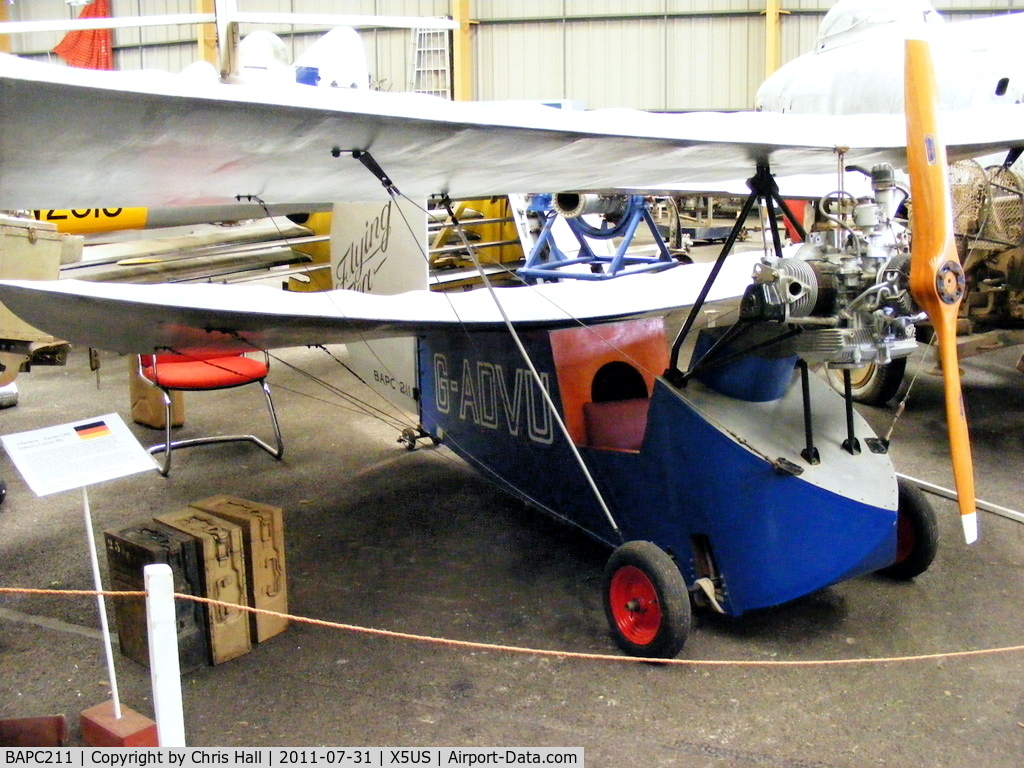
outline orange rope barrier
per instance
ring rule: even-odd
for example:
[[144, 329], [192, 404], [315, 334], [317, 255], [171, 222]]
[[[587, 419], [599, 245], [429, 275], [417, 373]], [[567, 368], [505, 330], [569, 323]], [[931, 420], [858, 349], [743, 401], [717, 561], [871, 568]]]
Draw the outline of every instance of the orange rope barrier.
[[[293, 615], [190, 595], [175, 593], [176, 598], [214, 606], [218, 606], [287, 619], [294, 622], [380, 637], [483, 651], [514, 653], [567, 659], [668, 665], [745, 667], [839, 666], [861, 664], [901, 663], [932, 660], [986, 656], [1024, 651], [1024, 645], [982, 649], [886, 657], [837, 659], [785, 660], [728, 660], [652, 658], [541, 649], [445, 638], [361, 626]], [[146, 597], [145, 591], [60, 590], [0, 587], [0, 594], [24, 594], [50, 596], [65, 596]]]

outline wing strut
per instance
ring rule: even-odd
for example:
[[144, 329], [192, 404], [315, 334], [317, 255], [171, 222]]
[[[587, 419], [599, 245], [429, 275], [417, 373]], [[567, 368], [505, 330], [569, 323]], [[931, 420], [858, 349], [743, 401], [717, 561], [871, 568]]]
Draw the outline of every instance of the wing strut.
[[332, 156], [336, 158], [347, 152], [351, 157], [361, 162], [372, 174], [378, 178], [384, 188], [392, 197], [396, 197], [401, 194], [394, 183], [372, 156], [369, 151], [357, 149], [349, 150], [343, 150], [335, 146], [331, 152]]
[[[548, 407], [565, 438], [569, 447], [581, 469], [588, 484], [595, 496], [614, 534], [621, 543], [625, 541], [623, 534], [586, 464], [570, 436], [567, 428], [552, 399], [511, 321], [507, 315], [477, 257], [475, 249], [465, 236], [459, 221], [452, 208], [450, 199], [445, 195], [441, 198], [449, 216], [494, 303], [500, 314]], [[333, 157], [338, 157], [347, 152], [355, 159], [359, 161], [380, 180], [382, 185], [392, 197], [397, 197], [401, 194], [391, 179], [367, 150], [345, 150], [335, 147], [331, 153]]]
[[570, 435], [567, 427], [533, 363], [514, 326], [501, 304], [492, 284], [477, 256], [476, 250], [466, 237], [447, 195], [443, 195], [442, 201], [455, 230], [458, 234], [499, 313], [547, 406], [555, 420], [612, 530], [620, 543], [625, 543], [625, 538], [587, 465]]
[[[779, 193], [778, 187], [766, 162], [759, 162], [754, 176], [747, 180], [747, 185], [750, 190], [739, 215], [703, 287], [673, 343], [669, 366], [664, 375], [673, 386], [680, 387], [685, 385], [692, 372], [682, 372], [678, 365], [681, 348], [705, 302], [726, 258], [730, 254], [744, 227], [747, 218], [756, 205], [763, 202], [767, 209], [776, 256], [782, 257], [781, 239], [775, 219], [775, 204], [803, 239], [807, 237], [802, 225], [791, 212]], [[714, 351], [714, 346], [708, 353]]]

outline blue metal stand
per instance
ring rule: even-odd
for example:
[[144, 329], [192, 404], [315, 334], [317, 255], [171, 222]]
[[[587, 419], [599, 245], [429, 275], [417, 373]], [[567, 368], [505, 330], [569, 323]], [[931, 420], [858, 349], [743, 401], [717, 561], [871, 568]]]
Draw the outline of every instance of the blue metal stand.
[[[530, 209], [542, 214], [544, 223], [540, 234], [523, 267], [517, 273], [527, 279], [550, 280], [564, 278], [588, 280], [603, 280], [641, 272], [664, 270], [680, 264], [672, 256], [658, 230], [643, 195], [630, 196], [628, 208], [623, 216], [616, 222], [604, 221], [601, 227], [592, 227], [581, 218], [567, 218], [566, 222], [580, 245], [578, 255], [571, 259], [557, 246], [552, 235], [552, 229], [559, 216], [550, 204], [550, 195], [535, 196]], [[658, 250], [657, 255], [628, 255], [627, 251], [641, 222], [648, 226]], [[587, 238], [602, 240], [621, 236], [622, 240], [612, 257], [595, 254]], [[590, 271], [566, 270], [566, 266], [589, 265]]]

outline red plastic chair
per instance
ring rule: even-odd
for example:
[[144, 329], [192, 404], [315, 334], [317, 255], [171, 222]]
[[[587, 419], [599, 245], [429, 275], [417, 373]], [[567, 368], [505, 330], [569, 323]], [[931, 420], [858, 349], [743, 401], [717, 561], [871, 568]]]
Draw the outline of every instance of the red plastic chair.
[[[236, 441], [252, 442], [280, 461], [283, 454], [283, 443], [269, 388], [265, 380], [269, 367], [269, 358], [264, 352], [262, 361], [239, 354], [197, 351], [185, 353], [168, 353], [138, 356], [139, 374], [143, 380], [162, 391], [165, 409], [165, 439], [163, 443], [152, 446], [147, 450], [151, 454], [164, 453], [163, 461], [158, 470], [165, 476], [169, 473], [172, 449], [197, 445]], [[171, 391], [209, 391], [242, 386], [257, 382], [263, 390], [271, 419], [276, 443], [276, 447], [251, 434], [209, 436], [172, 441]]]

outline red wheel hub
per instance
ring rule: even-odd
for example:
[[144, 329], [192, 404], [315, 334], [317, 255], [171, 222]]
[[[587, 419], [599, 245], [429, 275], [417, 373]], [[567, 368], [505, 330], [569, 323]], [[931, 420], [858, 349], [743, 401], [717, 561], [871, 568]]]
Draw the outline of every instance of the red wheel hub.
[[915, 540], [915, 533], [914, 528], [907, 514], [898, 514], [897, 521], [897, 540], [896, 563], [900, 563], [907, 559], [914, 550]]
[[613, 618], [621, 634], [631, 643], [641, 646], [650, 644], [655, 639], [662, 624], [662, 612], [655, 586], [647, 575], [639, 568], [627, 565], [622, 567], [615, 572], [611, 580], [608, 597]]

